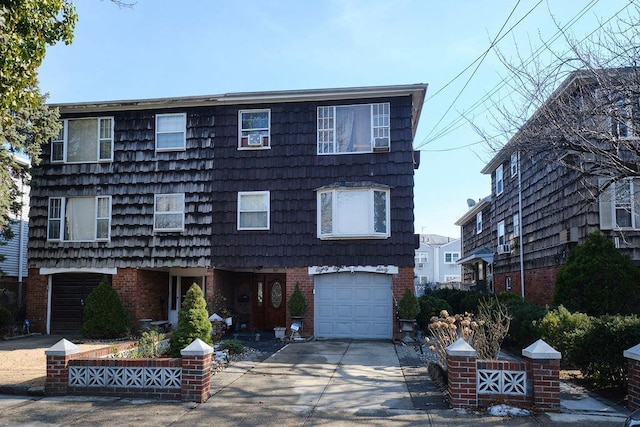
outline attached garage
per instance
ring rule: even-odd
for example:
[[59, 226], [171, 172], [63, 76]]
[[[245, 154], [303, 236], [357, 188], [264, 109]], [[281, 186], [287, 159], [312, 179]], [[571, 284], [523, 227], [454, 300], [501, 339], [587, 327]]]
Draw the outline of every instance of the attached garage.
[[84, 304], [90, 292], [98, 286], [102, 280], [106, 278], [110, 283], [110, 276], [104, 276], [103, 274], [89, 273], [68, 273], [64, 274], [53, 274], [52, 279], [51, 308], [50, 330], [52, 334], [76, 334], [81, 330]]
[[315, 276], [315, 294], [314, 301], [315, 323], [314, 328], [316, 337], [321, 338], [388, 339], [392, 338], [393, 305], [392, 292], [392, 280], [391, 275], [360, 272], [342, 272], [338, 273], [323, 274]]

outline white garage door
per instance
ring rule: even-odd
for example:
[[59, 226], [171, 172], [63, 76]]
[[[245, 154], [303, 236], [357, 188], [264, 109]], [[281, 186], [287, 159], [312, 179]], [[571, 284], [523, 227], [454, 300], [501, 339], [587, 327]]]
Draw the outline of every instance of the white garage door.
[[321, 338], [392, 339], [392, 306], [391, 276], [383, 274], [347, 272], [343, 273], [323, 274], [315, 277], [315, 336]]

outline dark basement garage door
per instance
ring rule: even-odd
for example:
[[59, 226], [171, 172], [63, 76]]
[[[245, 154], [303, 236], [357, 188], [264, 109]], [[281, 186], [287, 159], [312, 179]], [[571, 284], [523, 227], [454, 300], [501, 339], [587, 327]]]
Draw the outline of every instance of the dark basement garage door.
[[343, 272], [339, 273], [325, 274], [315, 276], [315, 336], [321, 338], [392, 339], [392, 283], [390, 275], [358, 272], [357, 273]]
[[51, 311], [50, 329], [52, 334], [76, 334], [81, 330], [84, 304], [89, 293], [100, 284], [101, 280], [106, 277], [110, 284], [110, 276], [104, 276], [103, 274], [89, 273], [66, 273], [53, 275], [52, 280]]

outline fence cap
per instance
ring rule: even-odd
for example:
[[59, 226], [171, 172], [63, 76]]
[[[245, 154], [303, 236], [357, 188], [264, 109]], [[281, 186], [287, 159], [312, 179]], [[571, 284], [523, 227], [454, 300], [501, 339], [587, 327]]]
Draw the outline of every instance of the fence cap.
[[447, 355], [452, 356], [477, 357], [477, 353], [475, 349], [468, 344], [463, 338], [459, 338], [455, 341], [446, 348]]
[[526, 348], [522, 350], [522, 355], [528, 358], [533, 359], [561, 359], [561, 353], [554, 349], [541, 339], [538, 340]]
[[638, 361], [640, 361], [640, 344], [638, 344], [630, 349], [624, 350], [623, 355], [625, 358], [629, 358]]
[[197, 337], [192, 343], [180, 351], [182, 356], [203, 356], [207, 354], [213, 354], [213, 348]]
[[45, 356], [66, 356], [78, 353], [81, 351], [79, 347], [73, 343], [63, 338], [58, 342], [49, 348], [45, 350]]

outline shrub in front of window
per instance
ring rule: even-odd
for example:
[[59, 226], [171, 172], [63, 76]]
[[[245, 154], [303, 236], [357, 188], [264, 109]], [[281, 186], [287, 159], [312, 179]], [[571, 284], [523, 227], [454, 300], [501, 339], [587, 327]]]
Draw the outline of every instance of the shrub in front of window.
[[555, 285], [554, 305], [562, 305], [570, 311], [581, 311], [593, 316], [608, 314], [628, 314], [637, 313], [640, 301], [640, 272], [628, 256], [624, 255], [615, 247], [612, 240], [597, 232], [588, 236], [585, 242], [571, 250], [567, 262], [558, 269]]
[[171, 357], [181, 357], [180, 351], [193, 342], [197, 337], [209, 345], [213, 344], [211, 333], [212, 327], [206, 307], [206, 302], [199, 286], [194, 283], [190, 287], [182, 304], [178, 316], [178, 324], [177, 328], [173, 333], [170, 339]]
[[84, 337], [97, 339], [116, 338], [126, 337], [130, 332], [130, 323], [128, 314], [120, 298], [115, 290], [104, 280], [88, 295], [83, 314], [83, 323], [81, 329], [81, 333]]

